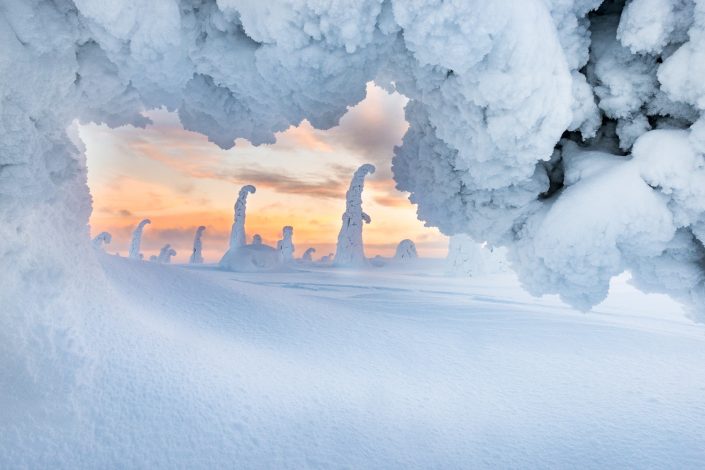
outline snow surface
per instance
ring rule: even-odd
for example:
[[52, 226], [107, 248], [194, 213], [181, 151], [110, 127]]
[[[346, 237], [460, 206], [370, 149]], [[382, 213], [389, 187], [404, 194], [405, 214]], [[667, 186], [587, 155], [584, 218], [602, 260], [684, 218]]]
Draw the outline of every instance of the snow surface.
[[[0, 468], [466, 468], [470, 467], [699, 468], [705, 458], [705, 328], [685, 318], [679, 306], [664, 296], [640, 294], [621, 278], [613, 283], [613, 294], [590, 314], [578, 313], [552, 298], [536, 299], [519, 290], [516, 278], [509, 274], [462, 279], [443, 276], [444, 261], [419, 260], [410, 268], [371, 268], [361, 271], [311, 267], [285, 273], [231, 273], [206, 265], [164, 265], [99, 254], [109, 291], [105, 300], [113, 309], [97, 309], [85, 319], [82, 356], [64, 357], [63, 369], [76, 368], [72, 376], [53, 377], [47, 390], [36, 389], [8, 371], [7, 357], [0, 355]], [[52, 345], [34, 344], [43, 352]]]

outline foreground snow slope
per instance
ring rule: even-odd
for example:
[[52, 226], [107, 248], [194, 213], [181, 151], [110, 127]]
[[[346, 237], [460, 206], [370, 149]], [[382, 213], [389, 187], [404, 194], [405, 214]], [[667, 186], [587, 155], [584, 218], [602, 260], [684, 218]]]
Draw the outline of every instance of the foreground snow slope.
[[91, 337], [85, 348], [94, 361], [71, 395], [80, 413], [28, 421], [19, 416], [0, 422], [0, 467], [112, 468], [270, 468], [519, 467], [698, 467], [705, 457], [705, 330], [683, 318], [674, 304], [662, 297], [646, 296], [617, 283], [612, 298], [590, 314], [575, 313], [551, 298], [538, 301], [523, 294], [510, 276], [458, 279], [429, 274], [431, 266], [420, 264], [405, 271], [371, 270], [360, 272], [326, 269], [263, 274], [222, 272], [206, 266], [187, 268], [101, 256], [119, 313], [90, 316]]

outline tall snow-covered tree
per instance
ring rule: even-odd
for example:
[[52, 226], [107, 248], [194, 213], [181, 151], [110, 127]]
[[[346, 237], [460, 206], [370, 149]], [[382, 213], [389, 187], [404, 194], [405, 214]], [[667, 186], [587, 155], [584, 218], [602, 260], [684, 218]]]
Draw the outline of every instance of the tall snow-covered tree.
[[203, 264], [202, 247], [202, 235], [206, 228], [205, 226], [199, 226], [196, 231], [194, 238], [192, 254], [189, 260], [189, 264]]
[[143, 257], [140, 251], [141, 241], [144, 228], [146, 225], [151, 223], [151, 219], [143, 219], [137, 226], [133, 231], [129, 251], [129, 258], [134, 259], [142, 259]]
[[242, 248], [246, 246], [246, 235], [245, 228], [247, 199], [248, 195], [256, 192], [255, 186], [251, 185], [245, 185], [240, 190], [234, 206], [234, 221], [232, 225], [231, 231], [229, 248], [220, 261], [220, 266], [225, 269], [233, 269], [239, 258], [238, 253]]
[[240, 190], [234, 208], [234, 220], [231, 231], [230, 244], [230, 249], [237, 249], [246, 245], [246, 234], [245, 230], [247, 198], [248, 194], [253, 194], [257, 191], [254, 185], [245, 185]]
[[363, 221], [370, 224], [371, 218], [367, 214], [362, 211], [362, 194], [364, 187], [364, 181], [366, 176], [375, 172], [375, 167], [370, 164], [364, 164], [357, 169], [354, 173], [348, 190], [346, 194], [346, 209], [342, 216], [342, 225], [338, 237], [334, 262], [337, 265], [363, 265], [366, 261], [362, 236]]

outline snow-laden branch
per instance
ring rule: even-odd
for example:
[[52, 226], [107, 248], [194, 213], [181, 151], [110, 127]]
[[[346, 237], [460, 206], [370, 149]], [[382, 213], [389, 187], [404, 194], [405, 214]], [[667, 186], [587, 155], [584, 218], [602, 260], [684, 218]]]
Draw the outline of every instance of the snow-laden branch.
[[109, 232], [103, 231], [96, 236], [92, 241], [93, 247], [98, 250], [104, 251], [106, 245], [111, 243], [112, 237]]
[[364, 249], [362, 237], [362, 225], [363, 221], [367, 223], [371, 221], [370, 217], [362, 211], [362, 194], [364, 187], [364, 181], [366, 176], [375, 172], [375, 167], [370, 164], [364, 164], [357, 169], [354, 174], [348, 190], [346, 194], [346, 209], [342, 217], [342, 225], [338, 237], [335, 257], [334, 261], [336, 265], [363, 265], [366, 261], [364, 253]]
[[206, 228], [205, 226], [199, 226], [196, 232], [194, 237], [193, 248], [191, 256], [189, 260], [190, 264], [203, 264], [202, 247], [202, 235]]
[[132, 233], [132, 237], [129, 250], [129, 258], [134, 259], [142, 259], [143, 257], [140, 252], [141, 240], [144, 228], [146, 225], [151, 223], [151, 219], [143, 219], [137, 226]]

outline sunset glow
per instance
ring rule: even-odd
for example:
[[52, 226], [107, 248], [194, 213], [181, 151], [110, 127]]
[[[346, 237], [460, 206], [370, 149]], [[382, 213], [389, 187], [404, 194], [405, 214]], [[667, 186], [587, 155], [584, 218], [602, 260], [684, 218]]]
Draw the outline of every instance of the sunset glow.
[[216, 262], [227, 248], [235, 198], [240, 186], [253, 183], [258, 191], [248, 200], [247, 237], [259, 233], [267, 244], [274, 245], [280, 237], [282, 226], [293, 225], [297, 257], [310, 246], [316, 248], [316, 258], [333, 252], [345, 203], [344, 196], [352, 173], [359, 164], [369, 162], [377, 165], [377, 173], [368, 179], [363, 198], [365, 210], [373, 219], [364, 232], [367, 256], [392, 255], [398, 241], [408, 237], [415, 241], [421, 256], [446, 256], [447, 239], [435, 229], [427, 228], [416, 218], [415, 209], [405, 194], [395, 190], [390, 168], [394, 145], [400, 144], [407, 125], [403, 115], [404, 96], [389, 93], [369, 84], [367, 98], [344, 115], [337, 127], [324, 131], [314, 129], [307, 121], [278, 134], [276, 144], [256, 147], [240, 139], [231, 150], [222, 150], [203, 136], [183, 129], [176, 114], [161, 109], [145, 113], [154, 123], [143, 130], [127, 126], [115, 129], [93, 124], [81, 126], [81, 136], [87, 148], [89, 186], [93, 197], [92, 236], [106, 229], [114, 236], [108, 251], [125, 255], [133, 228], [141, 218], [151, 218], [152, 224], [146, 228], [142, 246], [146, 259], [167, 242], [177, 250], [176, 262], [185, 262], [189, 257], [195, 228], [200, 225], [208, 227], [203, 237], [205, 262]]

